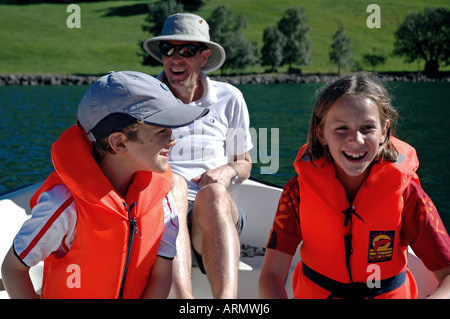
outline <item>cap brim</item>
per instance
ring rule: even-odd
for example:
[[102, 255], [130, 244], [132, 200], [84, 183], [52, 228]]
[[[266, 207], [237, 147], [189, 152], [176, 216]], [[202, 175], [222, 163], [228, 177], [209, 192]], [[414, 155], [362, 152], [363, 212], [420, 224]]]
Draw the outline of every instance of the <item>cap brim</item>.
[[202, 39], [196, 39], [191, 36], [187, 37], [183, 37], [182, 35], [174, 35], [170, 36], [160, 36], [146, 40], [143, 45], [144, 49], [154, 58], [161, 63], [163, 63], [161, 53], [158, 45], [160, 41], [179, 41], [200, 42], [206, 44], [211, 51], [211, 53], [205, 65], [201, 69], [204, 73], [212, 72], [220, 68], [223, 64], [226, 56], [225, 51], [222, 46], [214, 42], [210, 41], [205, 41]]
[[180, 104], [167, 108], [162, 111], [152, 115], [147, 118], [144, 118], [144, 122], [151, 125], [163, 127], [174, 128], [185, 126], [190, 124], [207, 114], [210, 110], [207, 108], [189, 105]]

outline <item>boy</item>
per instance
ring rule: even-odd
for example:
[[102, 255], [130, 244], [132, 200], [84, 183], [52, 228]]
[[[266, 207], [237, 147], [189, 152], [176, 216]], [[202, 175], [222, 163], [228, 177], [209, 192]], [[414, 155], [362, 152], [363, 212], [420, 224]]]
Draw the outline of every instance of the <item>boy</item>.
[[29, 268], [44, 259], [44, 274], [41, 298], [166, 298], [170, 289], [172, 260], [176, 253], [175, 244], [178, 228], [170, 191], [172, 180], [167, 154], [176, 141], [172, 137], [172, 128], [187, 125], [205, 114], [207, 109], [183, 105], [173, 96], [165, 85], [149, 75], [136, 72], [126, 71], [116, 73], [112, 72], [101, 78], [88, 89], [78, 107], [78, 126], [74, 126], [65, 131], [53, 145], [51, 153], [55, 170], [47, 179], [31, 200], [32, 218], [24, 223], [2, 265], [3, 282], [10, 296], [20, 298], [37, 298], [28, 274]]

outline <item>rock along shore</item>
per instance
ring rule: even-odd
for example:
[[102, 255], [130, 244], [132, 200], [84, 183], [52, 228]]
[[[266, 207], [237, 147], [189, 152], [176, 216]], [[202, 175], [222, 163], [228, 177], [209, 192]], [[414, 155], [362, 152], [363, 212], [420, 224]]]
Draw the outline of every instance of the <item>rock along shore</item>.
[[[266, 84], [289, 83], [326, 83], [337, 78], [337, 74], [253, 74], [249, 75], [214, 75], [210, 76], [215, 80], [229, 83], [234, 85], [247, 84]], [[41, 85], [90, 85], [96, 81], [101, 75], [69, 75], [47, 74], [0, 74], [0, 86], [9, 85], [22, 85], [26, 86]], [[378, 73], [383, 82], [450, 82], [450, 72], [442, 72], [434, 76], [428, 76], [419, 72], [392, 72], [388, 73]]]

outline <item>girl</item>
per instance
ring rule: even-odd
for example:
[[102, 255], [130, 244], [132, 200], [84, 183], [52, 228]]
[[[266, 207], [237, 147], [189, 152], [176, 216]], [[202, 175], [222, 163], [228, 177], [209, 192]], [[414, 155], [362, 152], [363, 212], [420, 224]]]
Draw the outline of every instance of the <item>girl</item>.
[[307, 144], [301, 148], [294, 164], [298, 176], [291, 179], [284, 188], [267, 246], [267, 251], [259, 281], [259, 293], [262, 298], [286, 298], [284, 282], [297, 246], [302, 241], [300, 252], [302, 260], [296, 267], [293, 280], [294, 298], [417, 298], [417, 287], [413, 277], [407, 268], [407, 249], [409, 244], [429, 269], [433, 271], [440, 283], [432, 297], [445, 298], [450, 297], [450, 239], [432, 202], [422, 189], [417, 176], [418, 161], [414, 148], [393, 137], [397, 114], [383, 85], [372, 74], [363, 72], [345, 76], [326, 87], [319, 96], [312, 114]]

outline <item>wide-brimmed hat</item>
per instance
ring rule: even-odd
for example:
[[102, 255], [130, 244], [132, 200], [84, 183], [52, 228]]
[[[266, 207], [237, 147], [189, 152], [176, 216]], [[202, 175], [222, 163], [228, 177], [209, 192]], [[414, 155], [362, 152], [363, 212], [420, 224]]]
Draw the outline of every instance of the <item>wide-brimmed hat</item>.
[[162, 41], [178, 41], [201, 42], [207, 45], [211, 52], [211, 53], [206, 63], [201, 70], [206, 73], [214, 71], [220, 68], [224, 63], [226, 55], [222, 46], [214, 42], [210, 41], [209, 26], [203, 18], [197, 15], [188, 13], [177, 13], [167, 17], [160, 35], [156, 37], [146, 40], [143, 45], [144, 49], [153, 57], [157, 60], [162, 63], [162, 54], [160, 53], [159, 44]]
[[174, 128], [188, 125], [208, 112], [207, 108], [183, 104], [174, 96], [166, 85], [150, 75], [133, 71], [124, 71], [120, 72], [111, 72], [97, 80], [87, 91], [80, 102], [78, 108], [77, 119], [88, 135], [91, 141], [99, 140], [114, 132], [119, 131], [135, 123], [140, 122], [156, 126]]

